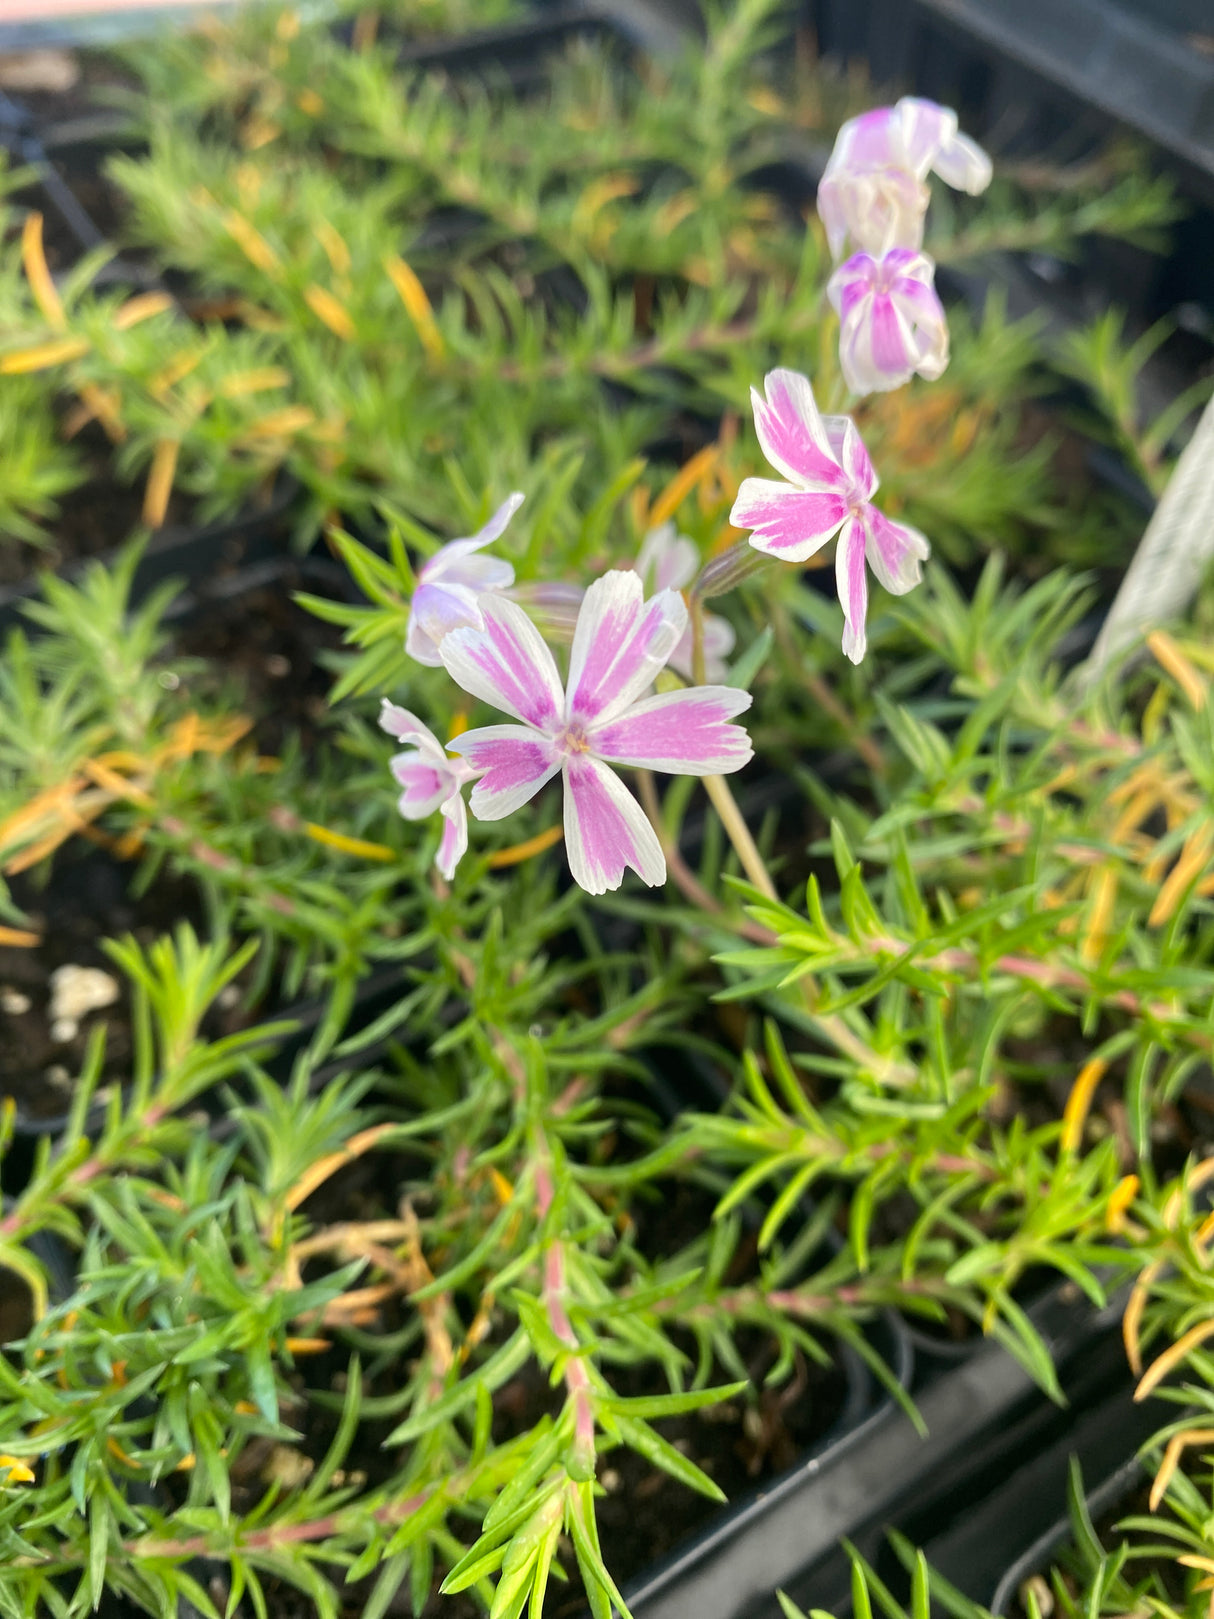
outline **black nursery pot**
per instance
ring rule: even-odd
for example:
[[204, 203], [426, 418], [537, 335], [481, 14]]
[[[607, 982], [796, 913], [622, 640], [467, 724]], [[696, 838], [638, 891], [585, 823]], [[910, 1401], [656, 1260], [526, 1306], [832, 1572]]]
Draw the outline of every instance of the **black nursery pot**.
[[896, 1406], [877, 1411], [856, 1429], [731, 1513], [684, 1552], [624, 1591], [637, 1619], [779, 1619], [778, 1589], [802, 1606], [842, 1614], [850, 1608], [850, 1565], [840, 1543], [848, 1539], [896, 1592], [905, 1588], [905, 1575], [887, 1540], [891, 1528], [925, 1551], [930, 1564], [976, 1602], [1004, 1602], [1066, 1537], [1066, 1494], [1071, 1456], [1078, 1457], [1086, 1478], [1122, 1477], [1154, 1427], [1153, 1415], [1134, 1405], [1118, 1328], [1119, 1304], [1097, 1312], [1064, 1283], [1031, 1305], [1029, 1314], [1054, 1356], [1067, 1405], [1055, 1405], [1001, 1346], [984, 1339], [969, 1349], [917, 1357], [910, 1390], [927, 1431], [922, 1437]]

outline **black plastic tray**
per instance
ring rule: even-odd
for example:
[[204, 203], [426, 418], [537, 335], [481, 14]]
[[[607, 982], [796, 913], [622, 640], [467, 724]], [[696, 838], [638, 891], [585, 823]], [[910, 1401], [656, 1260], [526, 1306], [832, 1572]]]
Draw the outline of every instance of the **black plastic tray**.
[[888, 1544], [888, 1530], [897, 1529], [926, 1550], [930, 1562], [976, 1600], [991, 1599], [1009, 1569], [1031, 1550], [1048, 1557], [1043, 1534], [1055, 1531], [1065, 1506], [1069, 1459], [1073, 1453], [1098, 1476], [1110, 1461], [1125, 1462], [1149, 1433], [1149, 1419], [1133, 1402], [1118, 1329], [1119, 1305], [1097, 1312], [1064, 1283], [1030, 1306], [1029, 1315], [1051, 1349], [1069, 1405], [1057, 1407], [998, 1344], [986, 1340], [940, 1364], [922, 1363], [910, 1387], [928, 1432], [923, 1439], [897, 1408], [877, 1413], [832, 1447], [727, 1517], [685, 1552], [624, 1592], [637, 1619], [776, 1619], [781, 1612], [775, 1593], [781, 1588], [799, 1605], [841, 1614], [850, 1608], [850, 1565], [839, 1542], [848, 1538], [895, 1588], [901, 1567]]

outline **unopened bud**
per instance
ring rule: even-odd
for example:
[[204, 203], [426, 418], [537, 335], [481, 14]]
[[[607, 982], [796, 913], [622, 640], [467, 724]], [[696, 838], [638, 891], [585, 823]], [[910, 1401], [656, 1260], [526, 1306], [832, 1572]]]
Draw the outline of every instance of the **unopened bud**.
[[694, 599], [704, 601], [727, 593], [764, 565], [766, 556], [746, 542], [739, 542], [721, 555], [707, 562], [692, 585], [690, 593]]

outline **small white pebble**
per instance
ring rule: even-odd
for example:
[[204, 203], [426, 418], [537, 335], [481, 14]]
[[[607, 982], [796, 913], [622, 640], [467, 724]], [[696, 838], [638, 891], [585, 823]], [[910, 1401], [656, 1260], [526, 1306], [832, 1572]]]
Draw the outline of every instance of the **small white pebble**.
[[54, 1043], [63, 1044], [71, 1041], [77, 1036], [79, 1025], [77, 1018], [57, 1018], [50, 1024], [50, 1038]]
[[294, 1489], [303, 1485], [314, 1471], [314, 1464], [312, 1460], [298, 1451], [284, 1445], [276, 1445], [271, 1453], [261, 1474], [263, 1480], [268, 1483], [278, 1483], [285, 1489]]
[[265, 667], [267, 674], [274, 678], [282, 678], [288, 675], [291, 669], [290, 661], [283, 654], [275, 653], [268, 656], [265, 660]]
[[239, 986], [235, 984], [229, 984], [222, 989], [216, 999], [216, 1004], [222, 1009], [230, 1009], [239, 1004], [242, 992]]
[[162, 670], [157, 677], [158, 683], [164, 689], [170, 691], [177, 690], [180, 685], [180, 677], [174, 672], [170, 670]]
[[50, 1086], [59, 1089], [70, 1089], [72, 1085], [72, 1077], [68, 1068], [61, 1064], [53, 1064], [45, 1070], [45, 1079]]
[[612, 1492], [618, 1489], [621, 1483], [621, 1475], [613, 1468], [605, 1468], [600, 1476], [599, 1482], [606, 1491]]
[[0, 990], [0, 1010], [11, 1015], [20, 1015], [30, 1011], [31, 1001], [28, 996], [17, 990], [7, 986]]
[[[69, 1021], [78, 1025], [80, 1019], [90, 1012], [110, 1005], [118, 1000], [120, 991], [118, 979], [101, 969], [67, 964], [56, 969], [50, 976], [51, 993], [50, 1016], [53, 1025]], [[71, 1039], [76, 1031], [74, 1027], [68, 1035], [56, 1036], [52, 1029], [52, 1038]]]

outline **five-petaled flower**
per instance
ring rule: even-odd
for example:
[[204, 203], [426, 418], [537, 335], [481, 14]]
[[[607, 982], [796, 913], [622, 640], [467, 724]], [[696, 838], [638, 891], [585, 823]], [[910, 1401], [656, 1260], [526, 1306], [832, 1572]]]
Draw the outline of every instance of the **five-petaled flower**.
[[468, 845], [467, 816], [461, 789], [475, 775], [462, 758], [451, 758], [433, 733], [415, 715], [385, 699], [381, 707], [380, 726], [407, 747], [389, 761], [393, 774], [403, 790], [398, 801], [399, 812], [408, 820], [422, 820], [439, 809], [445, 822], [435, 865], [449, 882]]
[[991, 182], [991, 160], [973, 141], [958, 132], [957, 114], [928, 100], [904, 96], [895, 106], [874, 109], [847, 121], [841, 128], [818, 190], [817, 205], [835, 261], [841, 257], [849, 237], [855, 249], [881, 256], [894, 247], [917, 249], [921, 245], [925, 215], [930, 195], [925, 180], [931, 170], [953, 187], [976, 195]]
[[676, 591], [662, 590], [647, 601], [637, 572], [620, 570], [607, 573], [588, 588], [575, 629], [565, 690], [552, 654], [524, 610], [496, 594], [481, 600], [482, 625], [455, 629], [441, 641], [441, 659], [458, 685], [520, 721], [467, 731], [450, 743], [480, 779], [471, 794], [470, 809], [480, 820], [500, 820], [531, 799], [558, 771], [563, 775], [565, 840], [572, 875], [584, 889], [597, 894], [618, 887], [629, 866], [651, 887], [665, 881], [665, 862], [657, 834], [610, 764], [698, 776], [735, 772], [753, 756], [747, 732], [730, 721], [750, 705], [750, 694], [729, 687], [701, 686], [644, 697], [687, 628], [687, 608]]
[[[635, 566], [646, 591], [674, 590], [681, 591], [691, 584], [700, 568], [700, 554], [694, 542], [677, 533], [674, 522], [665, 522], [645, 535]], [[705, 678], [710, 681], [721, 681], [726, 673], [726, 660], [736, 644], [733, 625], [718, 615], [704, 612], [702, 627]], [[694, 680], [692, 631], [689, 626], [669, 658], [670, 667], [689, 680]]]
[[887, 391], [905, 384], [915, 372], [929, 380], [936, 380], [948, 365], [949, 337], [945, 314], [934, 288], [934, 265], [928, 256], [910, 249], [894, 248], [878, 260], [866, 253], [855, 254], [833, 273], [826, 291], [840, 318], [840, 359], [845, 382], [856, 395]]
[[441, 668], [439, 646], [443, 637], [456, 627], [481, 624], [479, 600], [485, 593], [503, 590], [514, 582], [514, 568], [503, 560], [476, 554], [500, 537], [525, 497], [521, 492], [512, 493], [474, 537], [456, 539], [443, 546], [420, 570], [410, 608], [405, 644], [407, 653], [422, 664]]
[[741, 486], [728, 520], [736, 526], [752, 530], [750, 545], [780, 559], [802, 563], [839, 533], [835, 573], [845, 620], [843, 651], [856, 664], [862, 660], [866, 648], [865, 625], [867, 601], [866, 559], [881, 584], [894, 594], [904, 594], [920, 581], [920, 562], [930, 554], [927, 540], [917, 530], [890, 520], [871, 504], [879, 482], [852, 418], [820, 415], [808, 380], [798, 373], [780, 368], [765, 377], [766, 398], [751, 389], [757, 435], [766, 458], [789, 482], [748, 477]]

